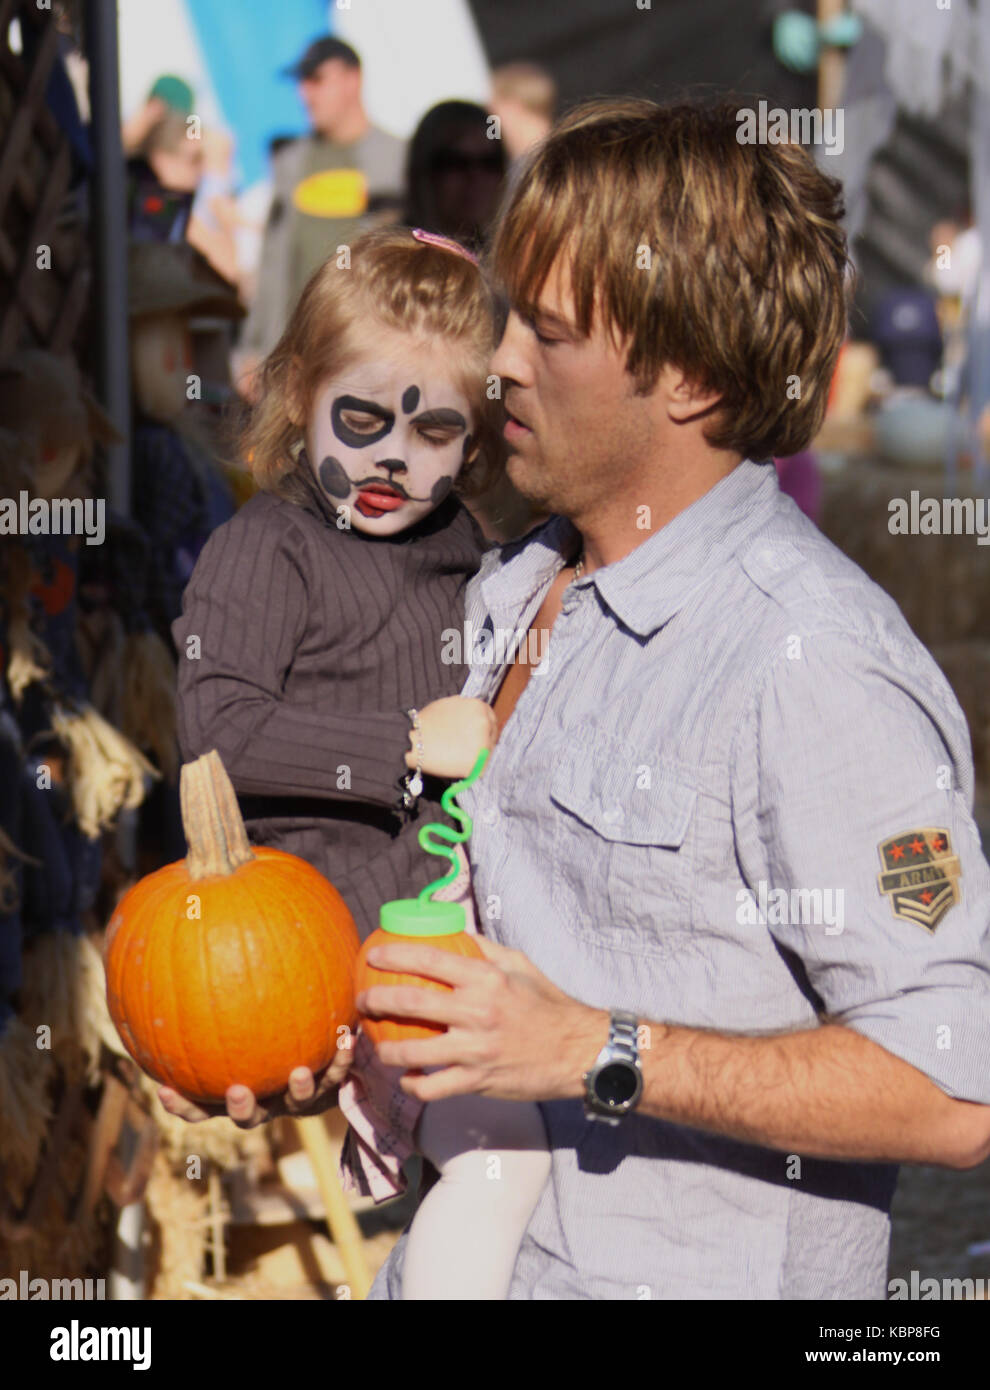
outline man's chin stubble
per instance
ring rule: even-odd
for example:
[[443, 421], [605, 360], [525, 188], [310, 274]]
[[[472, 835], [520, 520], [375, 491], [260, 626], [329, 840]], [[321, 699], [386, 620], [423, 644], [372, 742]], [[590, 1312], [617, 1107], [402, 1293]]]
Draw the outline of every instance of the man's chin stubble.
[[560, 515], [572, 517], [580, 505], [580, 493], [575, 490], [568, 490], [567, 485], [557, 481], [551, 489], [544, 486], [538, 469], [530, 472], [528, 477], [524, 475], [518, 481], [509, 471], [508, 476], [517, 492], [534, 508], [548, 515]]

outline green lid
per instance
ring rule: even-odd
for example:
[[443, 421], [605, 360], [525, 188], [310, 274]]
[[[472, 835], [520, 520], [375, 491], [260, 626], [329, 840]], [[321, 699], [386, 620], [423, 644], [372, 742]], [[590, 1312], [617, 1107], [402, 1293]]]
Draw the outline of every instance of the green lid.
[[380, 909], [380, 927], [387, 932], [402, 936], [429, 937], [454, 934], [465, 930], [465, 912], [463, 906], [457, 903], [412, 899], [401, 899], [384, 902]]

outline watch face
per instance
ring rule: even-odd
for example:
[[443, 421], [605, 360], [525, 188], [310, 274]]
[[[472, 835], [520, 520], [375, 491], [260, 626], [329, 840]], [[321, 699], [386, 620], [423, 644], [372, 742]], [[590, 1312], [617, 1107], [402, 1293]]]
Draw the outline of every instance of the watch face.
[[636, 1092], [637, 1075], [633, 1067], [624, 1062], [615, 1062], [607, 1064], [598, 1075], [594, 1083], [595, 1094], [600, 1101], [609, 1105], [621, 1105], [633, 1098]]

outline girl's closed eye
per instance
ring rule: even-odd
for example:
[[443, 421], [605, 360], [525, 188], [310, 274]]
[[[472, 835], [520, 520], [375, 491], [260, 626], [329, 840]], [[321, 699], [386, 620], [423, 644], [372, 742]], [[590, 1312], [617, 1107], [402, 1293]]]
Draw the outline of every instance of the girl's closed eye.
[[[340, 417], [344, 425], [357, 434], [369, 434], [377, 432], [383, 423], [380, 417], [357, 412], [343, 411]], [[448, 429], [438, 433], [435, 428], [423, 427], [417, 431], [421, 439], [437, 447], [445, 447], [455, 438], [455, 434]]]
[[340, 416], [341, 421], [350, 429], [357, 433], [372, 433], [381, 428], [382, 422], [380, 417], [343, 411]]

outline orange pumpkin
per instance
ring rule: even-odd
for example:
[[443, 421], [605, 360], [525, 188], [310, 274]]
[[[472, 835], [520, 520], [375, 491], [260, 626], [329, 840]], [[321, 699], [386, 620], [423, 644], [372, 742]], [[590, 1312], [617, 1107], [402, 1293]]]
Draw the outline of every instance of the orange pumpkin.
[[[395, 900], [382, 906], [382, 923], [392, 920], [392, 929], [382, 925], [360, 946], [355, 971], [355, 991], [359, 992], [374, 985], [411, 985], [437, 991], [451, 991], [449, 984], [422, 976], [385, 970], [367, 964], [367, 954], [373, 947], [413, 940], [465, 957], [485, 959], [475, 937], [463, 929], [464, 912], [460, 905], [431, 902], [420, 904], [418, 900]], [[446, 1026], [420, 1020], [379, 1018], [361, 1015], [362, 1028], [375, 1043], [438, 1036], [446, 1031]], [[422, 917], [423, 931], [417, 930], [416, 917]], [[451, 926], [446, 932], [435, 929], [445, 925]]]
[[355, 1026], [353, 971], [360, 942], [355, 922], [341, 895], [316, 869], [295, 855], [249, 843], [233, 789], [215, 750], [181, 769], [180, 790], [188, 856], [141, 879], [119, 902], [109, 924], [104, 951], [109, 1012], [128, 1052], [150, 1076], [196, 1102], [221, 1103], [230, 1084], [245, 1084], [260, 1098], [285, 1090], [290, 1072], [300, 1064], [318, 1072], [334, 1058], [340, 1026]]

